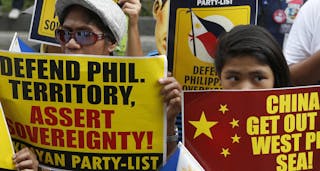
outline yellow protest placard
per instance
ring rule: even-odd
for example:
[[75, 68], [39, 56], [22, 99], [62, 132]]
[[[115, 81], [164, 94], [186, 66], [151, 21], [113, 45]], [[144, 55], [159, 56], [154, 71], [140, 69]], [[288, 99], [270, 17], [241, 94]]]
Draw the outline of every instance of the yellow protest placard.
[[231, 30], [236, 25], [254, 24], [257, 14], [256, 1], [248, 0], [220, 1], [204, 1], [180, 0], [170, 1], [170, 6], [168, 48], [169, 68], [172, 69], [174, 75], [184, 90], [195, 90], [218, 89], [220, 88], [220, 81], [214, 65], [216, 48], [218, 40], [220, 35]]
[[13, 170], [14, 169], [15, 169], [12, 158], [14, 154], [14, 152], [10, 134], [8, 129], [3, 111], [1, 103], [0, 104], [0, 140], [1, 138], [0, 145], [0, 150], [2, 154], [2, 155], [0, 159], [0, 168]]
[[164, 56], [135, 58], [131, 57], [119, 57], [72, 55], [34, 54], [11, 53], [0, 50], [0, 99], [3, 105], [14, 142], [14, 147], [18, 150], [27, 145], [34, 150], [41, 164], [55, 168], [75, 170], [156, 170], [161, 164], [165, 155], [165, 122], [164, 107], [160, 92], [161, 87], [157, 80], [166, 76], [166, 60]]
[[54, 34], [55, 29], [59, 27], [60, 23], [59, 24], [58, 18], [55, 14], [55, 8], [53, 8], [55, 5], [56, 0], [43, 0], [43, 4], [41, 8], [41, 14], [39, 26], [38, 31], [39, 34], [42, 35], [55, 38], [55, 32]]
[[[190, 36], [185, 36], [193, 34], [192, 29], [194, 30], [194, 34], [198, 34], [202, 34], [201, 30], [203, 26], [200, 25], [201, 19], [205, 19], [214, 23], [219, 23], [227, 32], [236, 25], [243, 24], [250, 24], [250, 6], [238, 6], [234, 7], [226, 7], [214, 8], [209, 10], [206, 8], [193, 8], [191, 12], [186, 8], [177, 10], [177, 20], [176, 41], [185, 43], [175, 44], [175, 55], [174, 62], [175, 66], [184, 66], [182, 67], [175, 67], [174, 72], [179, 82], [183, 83], [183, 88], [186, 90], [211, 89], [220, 87], [219, 83], [219, 79], [215, 71], [215, 67], [213, 66], [214, 60], [214, 50], [209, 47], [214, 47], [215, 41], [210, 42], [210, 35], [208, 40], [203, 34], [203, 38], [199, 35], [199, 39], [194, 39]], [[192, 24], [190, 20], [190, 15], [194, 16], [193, 17], [194, 24]]]
[[58, 44], [55, 39], [55, 31], [60, 25], [58, 18], [55, 14], [55, 6], [56, 0], [36, 0], [35, 2], [34, 9], [35, 7], [34, 13], [32, 19], [29, 35], [29, 39], [35, 41], [43, 43], [47, 43], [51, 44], [58, 45]]

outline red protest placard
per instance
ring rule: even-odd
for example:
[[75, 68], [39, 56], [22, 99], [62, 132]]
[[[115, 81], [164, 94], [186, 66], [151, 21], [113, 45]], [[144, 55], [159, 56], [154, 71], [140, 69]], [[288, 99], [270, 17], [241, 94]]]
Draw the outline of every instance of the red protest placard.
[[184, 140], [185, 145], [193, 155], [206, 170], [215, 171], [231, 171], [236, 170], [257, 171], [268, 171], [275, 170], [279, 171], [292, 170], [320, 170], [320, 118], [318, 115], [320, 109], [319, 100], [319, 94], [320, 86], [314, 86], [312, 87], [304, 87], [284, 89], [245, 91], [208, 91], [184, 92], [183, 96], [184, 100], [183, 108]]

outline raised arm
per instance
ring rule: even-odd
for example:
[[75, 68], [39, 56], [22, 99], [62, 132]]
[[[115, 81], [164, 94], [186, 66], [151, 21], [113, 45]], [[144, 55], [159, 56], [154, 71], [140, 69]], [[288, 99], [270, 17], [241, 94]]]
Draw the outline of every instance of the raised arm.
[[127, 55], [130, 56], [142, 56], [143, 54], [140, 38], [139, 27], [138, 23], [139, 21], [139, 16], [141, 8], [141, 5], [140, 0], [119, 0], [119, 2], [117, 3], [121, 4], [123, 10], [125, 14], [127, 14], [129, 18], [128, 27], [128, 34], [127, 51]]

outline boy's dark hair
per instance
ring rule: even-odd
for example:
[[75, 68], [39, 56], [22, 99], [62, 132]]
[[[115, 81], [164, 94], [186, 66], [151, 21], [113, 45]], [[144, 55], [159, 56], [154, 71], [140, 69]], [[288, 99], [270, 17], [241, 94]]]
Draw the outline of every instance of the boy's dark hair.
[[[101, 30], [106, 34], [107, 41], [109, 41], [114, 44], [116, 41], [115, 37], [109, 27], [104, 24], [98, 15], [94, 12], [90, 10], [85, 8], [86, 14], [89, 16], [90, 20], [89, 19], [88, 23], [92, 23], [94, 24]], [[72, 5], [68, 7], [63, 11], [60, 21], [62, 25], [63, 24], [66, 16], [68, 15], [71, 10], [70, 9], [75, 6], [78, 6], [84, 8], [84, 7], [77, 5]]]
[[278, 43], [270, 33], [265, 29], [259, 26], [251, 25], [242, 25], [234, 27], [230, 32], [227, 32], [220, 36], [217, 47], [215, 58], [215, 62], [216, 70], [220, 77], [222, 69], [227, 61], [232, 58], [236, 58], [240, 57], [249, 56], [255, 57], [258, 61], [269, 66], [273, 73], [275, 79], [274, 88], [282, 87], [286, 87], [290, 86], [290, 75], [288, 66], [284, 56], [280, 47]]

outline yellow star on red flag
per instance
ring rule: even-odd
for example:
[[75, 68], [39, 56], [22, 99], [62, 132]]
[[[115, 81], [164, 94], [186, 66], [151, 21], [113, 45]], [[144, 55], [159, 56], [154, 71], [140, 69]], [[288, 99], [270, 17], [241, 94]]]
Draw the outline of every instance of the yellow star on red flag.
[[234, 119], [230, 122], [229, 122], [232, 126], [232, 128], [239, 127], [239, 120], [237, 120], [233, 118]]
[[229, 111], [228, 107], [227, 109], [227, 104], [221, 105], [223, 104], [220, 104], [220, 108], [219, 111], [221, 111], [224, 115], [226, 111]]
[[228, 155], [231, 155], [230, 151], [229, 153], [229, 148], [224, 149], [226, 148], [222, 148], [222, 152], [220, 154], [224, 155], [225, 159]]
[[239, 137], [236, 133], [235, 135], [231, 137], [232, 141], [232, 143], [240, 143], [240, 138], [242, 137]]
[[189, 123], [193, 125], [196, 129], [196, 131], [193, 138], [195, 139], [197, 137], [202, 134], [204, 134], [210, 138], [212, 139], [213, 138], [211, 133], [210, 128], [214, 126], [219, 123], [216, 121], [207, 121], [204, 111], [203, 110], [199, 121], [189, 121]]

